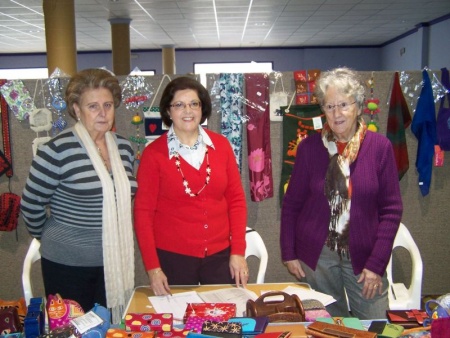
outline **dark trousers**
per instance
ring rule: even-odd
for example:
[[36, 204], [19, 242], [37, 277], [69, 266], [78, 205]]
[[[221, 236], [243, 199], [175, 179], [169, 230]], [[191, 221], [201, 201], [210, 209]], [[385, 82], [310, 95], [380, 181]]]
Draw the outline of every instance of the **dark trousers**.
[[229, 266], [230, 254], [230, 247], [215, 254], [201, 258], [183, 255], [158, 249], [157, 253], [160, 261], [161, 267], [168, 279], [169, 285], [187, 285], [210, 284], [234, 284], [233, 278], [232, 280]]
[[53, 262], [42, 257], [41, 264], [45, 291], [46, 295], [59, 293], [62, 298], [74, 300], [79, 303], [86, 313], [93, 308], [96, 302], [106, 308], [106, 296], [103, 267], [87, 267], [69, 266]]

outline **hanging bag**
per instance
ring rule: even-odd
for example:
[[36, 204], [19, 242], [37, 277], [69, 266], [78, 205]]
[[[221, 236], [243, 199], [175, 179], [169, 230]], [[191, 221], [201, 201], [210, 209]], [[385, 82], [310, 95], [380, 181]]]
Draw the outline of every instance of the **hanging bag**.
[[[443, 151], [450, 151], [450, 89], [449, 72], [446, 68], [442, 68], [441, 80], [442, 84], [446, 89], [446, 94], [442, 97], [437, 117], [437, 136], [438, 144]], [[446, 98], [447, 98], [447, 107], [444, 107]]]
[[[282, 112], [280, 106], [286, 106], [288, 102], [288, 94], [285, 90], [283, 82], [282, 73], [275, 75], [275, 81], [272, 94], [270, 92], [270, 121], [282, 121], [283, 117]], [[277, 85], [280, 81], [282, 90], [277, 92]]]

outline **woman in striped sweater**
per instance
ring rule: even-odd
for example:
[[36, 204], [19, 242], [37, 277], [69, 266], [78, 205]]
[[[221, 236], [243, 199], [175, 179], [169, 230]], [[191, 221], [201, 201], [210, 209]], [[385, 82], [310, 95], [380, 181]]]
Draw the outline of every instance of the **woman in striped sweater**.
[[42, 271], [46, 295], [58, 293], [64, 298], [75, 300], [88, 312], [96, 303], [112, 308], [113, 322], [119, 319], [134, 286], [134, 255], [131, 213], [131, 199], [137, 187], [133, 172], [134, 153], [129, 141], [111, 131], [114, 120], [115, 110], [121, 103], [122, 93], [117, 79], [109, 71], [98, 69], [89, 69], [80, 72], [71, 79], [66, 90], [67, 111], [77, 122], [73, 127], [65, 130], [48, 142], [40, 146], [33, 160], [22, 198], [21, 209], [24, 220], [30, 234], [41, 241]]

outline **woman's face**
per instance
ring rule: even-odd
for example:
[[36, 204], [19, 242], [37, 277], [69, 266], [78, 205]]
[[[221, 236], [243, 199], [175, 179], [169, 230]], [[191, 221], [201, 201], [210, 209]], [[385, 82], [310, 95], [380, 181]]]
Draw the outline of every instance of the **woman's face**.
[[112, 93], [107, 88], [98, 88], [94, 89], [89, 89], [83, 92], [78, 103], [80, 104], [74, 103], [74, 109], [77, 116], [86, 128], [93, 139], [104, 134], [112, 128], [115, 114], [114, 101]]
[[172, 120], [174, 129], [178, 136], [181, 132], [182, 134], [198, 133], [198, 127], [201, 121], [202, 115], [201, 102], [196, 91], [191, 89], [186, 89], [184, 90], [180, 90], [175, 93], [171, 103], [172, 107], [169, 110], [169, 114]]
[[324, 103], [322, 108], [325, 113], [327, 121], [337, 140], [341, 142], [348, 142], [352, 137], [354, 135], [357, 128], [357, 121], [358, 117], [361, 113], [361, 111], [353, 97], [348, 97], [331, 87], [326, 90]]

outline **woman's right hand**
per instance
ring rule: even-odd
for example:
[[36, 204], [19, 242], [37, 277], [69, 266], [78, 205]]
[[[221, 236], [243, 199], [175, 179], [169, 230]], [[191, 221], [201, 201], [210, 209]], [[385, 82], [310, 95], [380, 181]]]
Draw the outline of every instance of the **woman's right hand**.
[[288, 269], [288, 271], [298, 279], [300, 280], [300, 279], [305, 277], [305, 274], [298, 259], [294, 259], [296, 260], [285, 261], [284, 264]]
[[171, 295], [170, 289], [166, 275], [164, 273], [161, 268], [155, 268], [157, 269], [152, 269], [147, 271], [149, 278], [150, 282], [150, 286], [155, 296], [170, 295]]

